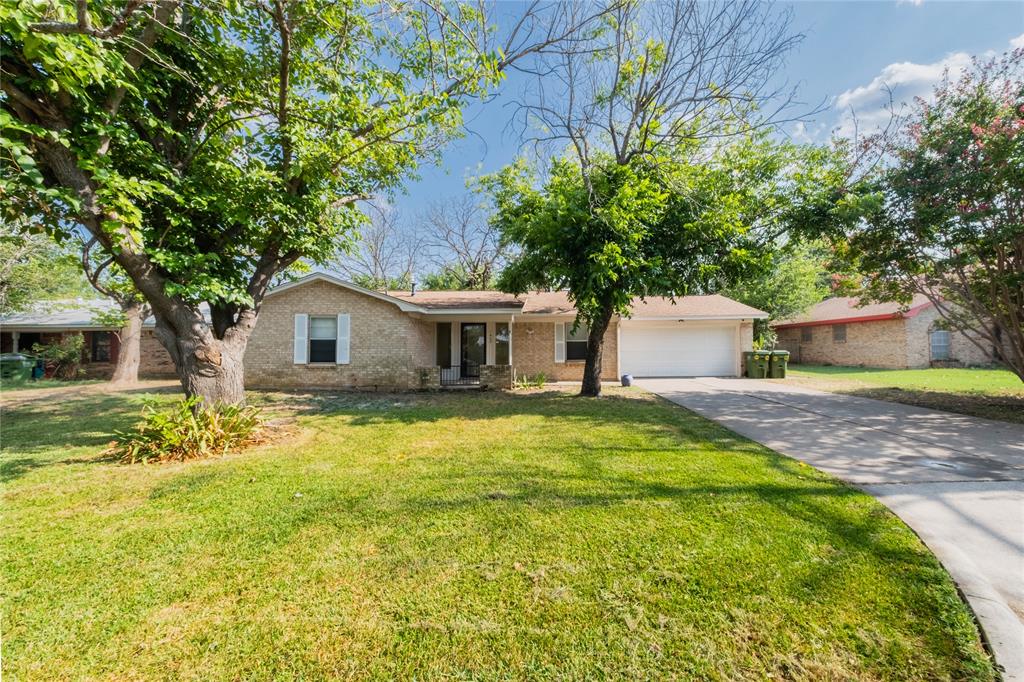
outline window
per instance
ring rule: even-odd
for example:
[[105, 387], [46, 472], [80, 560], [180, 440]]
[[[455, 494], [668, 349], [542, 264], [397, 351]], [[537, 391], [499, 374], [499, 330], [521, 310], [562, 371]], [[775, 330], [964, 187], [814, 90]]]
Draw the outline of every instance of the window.
[[571, 322], [565, 325], [566, 331], [566, 358], [568, 361], [579, 360], [585, 360], [587, 355], [587, 342], [589, 334], [589, 329], [585, 324], [581, 324], [573, 331]]
[[111, 359], [111, 332], [91, 332], [90, 353], [91, 362], [109, 362]]
[[503, 323], [499, 322], [495, 324], [495, 365], [510, 365], [510, 328], [508, 323]]
[[832, 334], [834, 343], [845, 343], [847, 339], [847, 328], [845, 324], [840, 324], [836, 325], [832, 325]]
[[311, 317], [309, 324], [309, 363], [335, 363], [337, 350], [337, 327], [338, 323], [336, 317]]
[[452, 322], [437, 323], [436, 344], [436, 356], [435, 360], [437, 365], [442, 368], [447, 368], [451, 367], [451, 344]]
[[950, 357], [950, 331], [937, 329], [930, 332], [929, 336], [930, 346], [930, 354], [931, 360], [948, 360]]
[[813, 341], [813, 327], [802, 327], [801, 330], [800, 341], [803, 343], [809, 343]]

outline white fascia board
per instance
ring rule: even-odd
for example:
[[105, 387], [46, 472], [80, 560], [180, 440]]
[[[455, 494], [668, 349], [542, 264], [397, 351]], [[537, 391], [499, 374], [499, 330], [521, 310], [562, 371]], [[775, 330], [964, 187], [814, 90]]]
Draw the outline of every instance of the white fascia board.
[[737, 315], [715, 316], [632, 316], [627, 318], [623, 318], [623, 322], [632, 321], [741, 321], [755, 319], [768, 319], [768, 314], [763, 314], [759, 315]]
[[576, 319], [576, 312], [571, 313], [520, 313], [518, 319], [519, 321], [524, 323], [532, 321], [567, 321]]
[[515, 311], [510, 309], [498, 309], [490, 308], [474, 309], [452, 308], [431, 308], [418, 311], [425, 316], [434, 317], [442, 316], [451, 317], [460, 317], [474, 316], [478, 317], [482, 315], [494, 317], [499, 316], [503, 318], [510, 317], [515, 314]]

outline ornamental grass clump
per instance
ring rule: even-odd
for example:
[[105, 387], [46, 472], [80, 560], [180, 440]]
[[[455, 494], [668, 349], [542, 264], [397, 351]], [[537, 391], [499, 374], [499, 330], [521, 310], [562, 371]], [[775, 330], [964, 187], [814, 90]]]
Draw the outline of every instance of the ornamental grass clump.
[[159, 411], [154, 403], [147, 403], [143, 409], [143, 419], [132, 430], [116, 432], [116, 439], [107, 452], [125, 463], [181, 461], [225, 454], [256, 442], [263, 427], [259, 409], [253, 406], [229, 405], [205, 406], [197, 396], [179, 401], [170, 412]]

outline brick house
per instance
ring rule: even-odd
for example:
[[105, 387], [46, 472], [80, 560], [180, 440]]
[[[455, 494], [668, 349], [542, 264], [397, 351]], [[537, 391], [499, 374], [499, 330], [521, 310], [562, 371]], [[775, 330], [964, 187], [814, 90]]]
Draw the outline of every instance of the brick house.
[[[320, 272], [269, 291], [245, 353], [246, 384], [253, 387], [324, 387], [410, 389], [462, 384], [508, 387], [516, 376], [545, 375], [549, 381], [580, 381], [587, 347], [587, 328], [573, 329], [576, 312], [563, 292], [541, 292], [518, 296], [492, 291], [371, 291]], [[741, 352], [752, 348], [752, 322], [767, 314], [718, 295], [638, 299], [629, 318], [613, 320], [606, 334], [602, 378], [613, 381], [625, 372], [640, 376], [738, 376], [741, 372]]]
[[[589, 331], [584, 327], [573, 330], [576, 312], [563, 292], [539, 292], [517, 297], [497, 291], [372, 291], [319, 272], [268, 291], [244, 358], [246, 386], [261, 388], [353, 388], [406, 390], [454, 385], [510, 386], [515, 377], [545, 375], [548, 381], [581, 381]], [[624, 373], [640, 376], [740, 376], [742, 352], [752, 348], [753, 320], [766, 318], [766, 314], [720, 295], [636, 300], [630, 318], [613, 320], [605, 336], [602, 378], [614, 382]], [[96, 324], [93, 308], [111, 305], [103, 301], [71, 309], [13, 315], [0, 320], [0, 352], [29, 351], [34, 343], [49, 343], [71, 332], [85, 335], [83, 366], [90, 377], [110, 377], [118, 352], [117, 330]], [[140, 377], [175, 377], [170, 357], [153, 334], [154, 322], [151, 317], [143, 327]]]
[[790, 351], [792, 362], [800, 363], [891, 368], [922, 368], [937, 364], [969, 366], [989, 365], [996, 362], [994, 350], [978, 348], [963, 332], [945, 330], [939, 312], [925, 296], [917, 295], [906, 308], [897, 303], [879, 303], [860, 306], [858, 299], [846, 297], [826, 299], [802, 315], [773, 325], [778, 335], [777, 348]]
[[[114, 303], [104, 298], [92, 301], [60, 302], [31, 311], [9, 315], [0, 319], [0, 353], [31, 352], [35, 344], [47, 345], [57, 342], [66, 335], [81, 334], [84, 340], [82, 367], [85, 377], [103, 379], [112, 376], [120, 348], [117, 328], [100, 324], [97, 320], [117, 308]], [[167, 378], [176, 376], [171, 358], [154, 335], [154, 322], [151, 317], [144, 325], [140, 342], [140, 378]]]

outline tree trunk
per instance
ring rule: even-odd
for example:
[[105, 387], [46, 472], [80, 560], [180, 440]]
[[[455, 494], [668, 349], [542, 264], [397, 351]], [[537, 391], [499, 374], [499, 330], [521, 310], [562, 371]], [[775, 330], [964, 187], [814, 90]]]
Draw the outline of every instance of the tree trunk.
[[611, 306], [607, 306], [600, 314], [599, 318], [591, 321], [588, 339], [587, 352], [580, 395], [590, 397], [600, 397], [601, 389], [602, 359], [604, 337], [613, 313]]
[[[222, 319], [216, 334], [212, 325], [204, 319], [198, 305], [168, 293], [168, 280], [148, 256], [133, 232], [105, 213], [92, 178], [79, 166], [73, 153], [62, 145], [40, 141], [39, 146], [47, 165], [62, 185], [74, 191], [81, 204], [79, 221], [124, 270], [149, 305], [156, 320], [157, 337], [170, 355], [187, 397], [199, 396], [206, 404], [230, 404], [244, 402], [243, 358], [248, 339], [256, 322], [258, 307], [275, 274], [284, 270], [298, 259], [300, 254], [293, 250], [283, 254], [269, 247], [261, 255], [250, 278], [247, 293], [253, 302], [250, 306], [232, 307], [234, 323]], [[61, 124], [55, 128], [61, 131], [67, 127]]]
[[243, 403], [245, 398], [244, 387], [243, 358], [251, 329], [250, 325], [237, 325], [229, 330], [223, 339], [214, 337], [210, 325], [204, 322], [196, 324], [185, 331], [176, 331], [157, 315], [156, 336], [171, 355], [180, 382], [187, 397], [199, 397], [207, 405]]
[[119, 348], [117, 360], [111, 381], [115, 384], [133, 384], [138, 382], [138, 375], [141, 354], [140, 347], [142, 327], [145, 320], [148, 316], [148, 311], [145, 304], [135, 301], [122, 305], [122, 312], [126, 319], [126, 323], [119, 332]]

